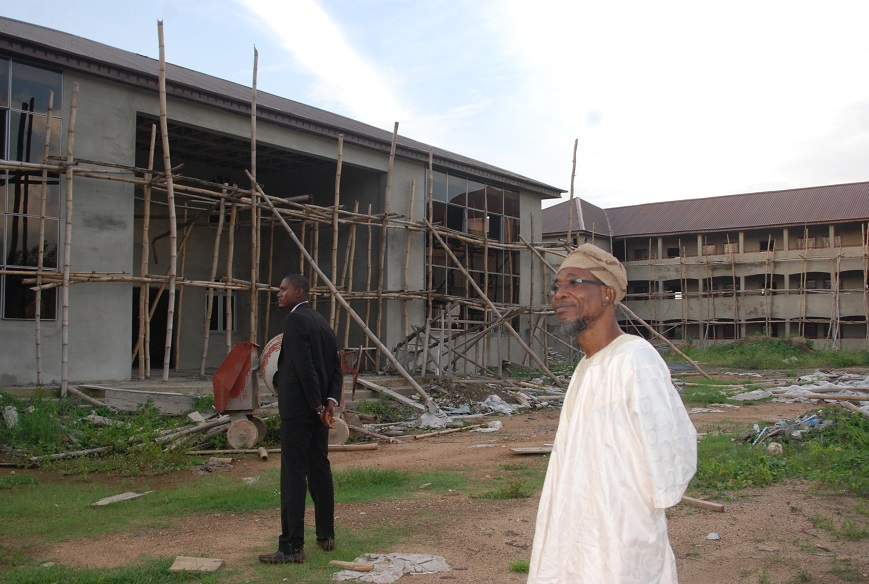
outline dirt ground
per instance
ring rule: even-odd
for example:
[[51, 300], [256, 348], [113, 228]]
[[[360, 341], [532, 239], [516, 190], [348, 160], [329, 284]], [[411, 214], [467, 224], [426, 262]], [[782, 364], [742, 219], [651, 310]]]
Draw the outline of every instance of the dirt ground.
[[[784, 583], [797, 582], [869, 582], [869, 549], [864, 540], [847, 541], [813, 525], [811, 516], [830, 518], [837, 525], [848, 519], [866, 528], [866, 516], [854, 512], [860, 500], [817, 489], [817, 485], [796, 481], [761, 489], [738, 492], [734, 500], [724, 502], [724, 514], [681, 504], [668, 511], [670, 535], [682, 584]], [[341, 553], [340, 529], [361, 529], [382, 525], [404, 526], [409, 536], [394, 549], [369, 551], [436, 554], [445, 558], [454, 571], [439, 574], [406, 576], [402, 579], [422, 584], [447, 580], [465, 583], [521, 583], [526, 576], [508, 571], [511, 562], [529, 558], [538, 498], [511, 500], [472, 499], [460, 492], [447, 494], [422, 491], [412, 500], [373, 504], [343, 504], [337, 506], [338, 544], [330, 559], [354, 560]], [[274, 509], [251, 514], [177, 518], [167, 529], [135, 531], [69, 541], [43, 551], [45, 560], [71, 566], [114, 567], [150, 557], [200, 556], [221, 558], [240, 573], [257, 564], [256, 555], [274, 550], [279, 527], [277, 501]], [[548, 457], [515, 455], [509, 448], [539, 446], [552, 442], [559, 417], [555, 409], [498, 417], [504, 427], [497, 433], [461, 432], [398, 444], [381, 444], [376, 451], [336, 452], [329, 455], [335, 469], [364, 466], [410, 470], [469, 468], [475, 480], [484, 483], [506, 473], [503, 465], [545, 466]], [[700, 413], [690, 415], [699, 432], [726, 430], [755, 421], [794, 418], [817, 406], [806, 404], [768, 403], [717, 413]], [[251, 457], [238, 459], [229, 472], [239, 480], [280, 465], [274, 455], [265, 463]], [[188, 471], [148, 481], [150, 489], [198, 479], [196, 475]], [[277, 581], [294, 581], [292, 565], [275, 567]], [[309, 544], [309, 555], [323, 552]], [[716, 532], [720, 539], [707, 538]]]

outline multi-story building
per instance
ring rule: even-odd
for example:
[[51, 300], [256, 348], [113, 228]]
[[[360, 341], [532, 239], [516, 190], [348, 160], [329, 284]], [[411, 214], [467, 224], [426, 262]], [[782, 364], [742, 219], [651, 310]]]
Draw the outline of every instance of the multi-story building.
[[825, 347], [869, 348], [869, 295], [869, 183], [848, 184], [655, 203], [603, 209], [577, 199], [543, 209], [544, 241], [567, 240], [569, 211], [573, 212], [571, 242], [593, 241], [623, 260], [628, 272], [629, 287], [625, 305], [664, 336], [702, 344], [711, 341], [740, 339], [750, 335], [803, 336]]

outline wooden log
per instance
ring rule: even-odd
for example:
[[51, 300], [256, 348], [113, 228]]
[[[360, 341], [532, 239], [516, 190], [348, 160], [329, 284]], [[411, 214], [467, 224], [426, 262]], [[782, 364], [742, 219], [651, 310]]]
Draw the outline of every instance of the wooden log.
[[458, 428], [454, 428], [440, 431], [421, 434], [415, 434], [413, 439], [420, 439], [448, 434], [482, 427], [489, 425], [487, 424], [475, 424]]
[[408, 406], [424, 411], [427, 409], [422, 404], [418, 403], [407, 397], [375, 383], [363, 378], [360, 378], [356, 381], [362, 386], [387, 396]]
[[154, 441], [157, 443], [162, 443], [171, 441], [183, 436], [187, 436], [193, 434], [200, 433], [213, 428], [229, 424], [231, 420], [229, 416], [221, 416], [215, 420], [189, 428], [184, 429], [173, 433], [158, 437]]
[[865, 411], [853, 404], [849, 401], [843, 401], [838, 404], [850, 411], [856, 412], [864, 415], [865, 416], [869, 416]]
[[77, 389], [71, 386], [67, 388], [70, 394], [71, 393], [86, 402], [92, 405], [99, 407], [106, 407], [114, 410], [116, 409], [101, 401], [95, 399], [91, 397]]
[[90, 504], [90, 506], [98, 507], [101, 506], [106, 506], [115, 503], [139, 498], [153, 492], [153, 489], [142, 493], [134, 492], [127, 492], [112, 496], [103, 498], [95, 502]]
[[376, 564], [367, 562], [353, 562], [337, 560], [330, 560], [328, 565], [333, 565], [341, 568], [345, 570], [360, 572], [371, 572]]
[[682, 496], [681, 502], [689, 505], [714, 511], [719, 512], [724, 512], [724, 505], [694, 498], [686, 496]]
[[48, 455], [29, 457], [30, 462], [38, 464], [39, 462], [72, 458], [73, 458], [112, 451], [112, 446], [105, 446], [107, 447], [102, 447], [76, 451], [72, 451]]
[[390, 443], [401, 443], [396, 439], [382, 434], [376, 433], [361, 427], [349, 424], [348, 423], [348, 427], [351, 431], [370, 437], [375, 438], [386, 441]]
[[796, 394], [784, 393], [782, 394], [774, 394], [774, 397], [778, 398], [797, 399], [812, 399], [838, 401], [869, 401], [869, 396], [838, 394]]

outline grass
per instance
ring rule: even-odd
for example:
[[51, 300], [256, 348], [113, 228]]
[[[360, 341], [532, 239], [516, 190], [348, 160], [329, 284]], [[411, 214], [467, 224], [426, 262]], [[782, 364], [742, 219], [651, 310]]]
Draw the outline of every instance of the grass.
[[[17, 479], [3, 481], [7, 485], [0, 508], [0, 541], [10, 542], [0, 548], [0, 572], [4, 572], [3, 582], [185, 582], [177, 576], [167, 579], [165, 561], [136, 568], [137, 579], [128, 579], [127, 569], [89, 571], [31, 565], [42, 549], [62, 541], [127, 531], [164, 528], [179, 516], [227, 514], [241, 514], [277, 508], [279, 504], [279, 471], [269, 468], [257, 481], [249, 483], [223, 475], [208, 475], [194, 482], [184, 480], [177, 487], [161, 489], [137, 499], [104, 507], [92, 508], [90, 503], [125, 490], [148, 491], [148, 480], [120, 481], [127, 484], [96, 484], [88, 477], [41, 483], [27, 474], [14, 475]], [[410, 473], [400, 471], [357, 468], [334, 473], [336, 503], [381, 501], [414, 497], [422, 484], [429, 490], [445, 492], [466, 487], [469, 478], [458, 472]], [[349, 558], [373, 549], [385, 549], [400, 540], [401, 530], [391, 526], [363, 532], [342, 531], [339, 524], [342, 551]], [[309, 553], [310, 561], [294, 572], [308, 575], [293, 581], [328, 582], [328, 557], [323, 556], [321, 562], [314, 561], [317, 555]], [[262, 578], [251, 581], [273, 582], [274, 571], [254, 563], [253, 570], [263, 570]], [[197, 579], [206, 583], [219, 580]]]
[[[869, 366], [869, 350], [850, 351], [846, 350], [823, 350], [815, 349], [812, 341], [797, 337], [791, 338], [778, 338], [757, 336], [730, 343], [713, 344], [703, 350], [689, 344], [681, 350], [690, 358], [706, 366], [753, 370], [764, 369], [795, 369], [840, 368], [856, 366]], [[664, 358], [674, 361], [682, 360], [680, 356], [669, 352]]]
[[698, 443], [698, 470], [690, 486], [708, 495], [721, 497], [728, 491], [751, 487], [763, 487], [782, 479], [790, 477], [815, 480], [862, 498], [869, 496], [869, 418], [837, 408], [822, 410], [822, 417], [835, 423], [823, 429], [804, 434], [804, 441], [784, 440], [784, 455], [777, 457], [770, 456], [760, 444], [752, 448], [750, 443], [742, 441], [738, 433], [728, 434], [708, 435]]

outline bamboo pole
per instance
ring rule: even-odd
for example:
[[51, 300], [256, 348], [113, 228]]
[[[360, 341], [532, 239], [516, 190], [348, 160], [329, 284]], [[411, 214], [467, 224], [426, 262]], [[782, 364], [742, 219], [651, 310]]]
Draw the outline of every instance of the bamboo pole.
[[[367, 254], [366, 261], [367, 263], [366, 290], [371, 290], [372, 264], [371, 265], [372, 247], [372, 229], [371, 224], [368, 224], [367, 229]], [[371, 301], [370, 299], [366, 301], [365, 323], [371, 322], [370, 313], [371, 315]], [[370, 215], [372, 211], [372, 204], [369, 202], [368, 213]], [[369, 347], [369, 339], [366, 338], [365, 348]], [[375, 369], [377, 368], [375, 361]]]
[[572, 235], [573, 217], [575, 209], [574, 198], [574, 182], [576, 171], [576, 156], [578, 144], [578, 139], [575, 139], [573, 153], [573, 157], [570, 185], [570, 187], [568, 221], [567, 242], [568, 246], [573, 246]]
[[251, 250], [250, 321], [249, 342], [256, 344], [258, 335], [258, 296], [256, 284], [258, 280], [260, 255], [259, 242], [260, 237], [259, 228], [259, 219], [256, 184], [257, 170], [257, 86], [258, 52], [254, 46], [254, 55], [251, 100], [251, 138], [250, 165], [251, 185], [250, 189], [251, 207]]
[[[380, 349], [396, 370], [420, 395], [424, 401], [428, 411], [436, 415], [443, 415], [439, 408], [416, 381], [403, 367], [387, 348], [374, 334], [367, 325], [352, 308], [322, 270], [314, 263], [313, 259], [281, 215], [275, 212], [275, 217], [281, 222], [290, 237], [298, 248], [301, 254], [305, 256], [317, 272], [320, 278], [326, 285], [342, 306], [360, 327], [368, 338]], [[263, 197], [268, 205], [272, 206], [272, 211], [277, 211], [270, 199]]]
[[[338, 148], [336, 166], [333, 214], [332, 223], [333, 232], [332, 251], [332, 281], [337, 283], [338, 244], [339, 228], [338, 219], [340, 200], [340, 189], [343, 159], [343, 146], [344, 134], [338, 134]], [[334, 330], [336, 326], [336, 309], [337, 303], [333, 297], [330, 301], [330, 327]]]
[[[200, 363], [200, 375], [204, 377], [205, 373], [211, 326], [211, 318], [213, 310], [214, 288], [208, 287], [206, 294], [206, 305], [203, 329], [203, 346]], [[219, 217], [214, 240], [211, 269], [209, 278], [211, 281], [215, 280], [219, 261], [219, 250], [225, 219], [225, 207], [226, 201], [222, 198], [219, 203]]]
[[[349, 238], [350, 246], [349, 271], [348, 271], [346, 284], [344, 290], [348, 293], [352, 293], [353, 287], [354, 262], [355, 258], [357, 223], [351, 224], [350, 239]], [[349, 347], [349, 339], [350, 323], [351, 319], [349, 313], [345, 324], [344, 343], [344, 347]], [[358, 211], [359, 205], [359, 201], [357, 200], [354, 205], [354, 210]]]
[[160, 116], [163, 156], [169, 214], [170, 242], [170, 256], [166, 337], [163, 368], [163, 383], [168, 382], [173, 335], [173, 329], [175, 306], [177, 259], [177, 230], [172, 171], [169, 145], [167, 111], [165, 59], [165, 51], [162, 21], [158, 21], [159, 53], [159, 78]]
[[[403, 285], [402, 289], [406, 292], [409, 288], [409, 262], [410, 254], [411, 232], [406, 229], [405, 236], [405, 250], [403, 280]], [[412, 178], [408, 218], [412, 222], [415, 198], [416, 182]], [[409, 311], [408, 302], [405, 300], [403, 314], [404, 334], [405, 338], [409, 333]]]
[[[148, 164], [148, 170], [145, 175], [147, 181], [143, 188], [143, 210], [142, 245], [140, 263], [140, 276], [146, 277], [149, 270], [149, 255], [150, 251], [149, 242], [150, 235], [151, 173], [153, 168], [156, 142], [156, 124], [151, 124], [151, 131]], [[149, 285], [144, 281], [140, 286], [139, 311], [139, 338], [138, 342], [139, 354], [139, 379], [143, 380], [150, 375], [150, 321], [148, 317], [149, 309]]]
[[[42, 273], [44, 268], [46, 203], [48, 187], [48, 170], [43, 168], [41, 178], [41, 186], [39, 232], [37, 259], [37, 288], [42, 282]], [[42, 385], [41, 333], [42, 292], [38, 287], [35, 293], [35, 306], [34, 321], [35, 329], [37, 384]], [[43, 161], [47, 163], [50, 154], [51, 130], [53, 111], [54, 91], [49, 92], [45, 141], [43, 155]]]
[[[180, 370], [180, 347], [182, 324], [184, 287], [182, 284], [178, 289], [177, 307], [176, 316], [177, 321], [175, 329], [174, 349], [175, 363], [175, 371]], [[180, 269], [179, 274], [182, 281], [185, 277], [186, 255], [186, 246], [180, 251], [181, 257]], [[184, 224], [187, 224], [188, 209], [185, 204], [184, 213]]]
[[[230, 217], [230, 221], [228, 229], [228, 247], [226, 263], [226, 278], [227, 284], [233, 284], [233, 273], [234, 251], [235, 231], [238, 211], [237, 204], [233, 202], [231, 206]], [[233, 319], [232, 300], [233, 297], [231, 289], [225, 289], [224, 294], [224, 327], [227, 356], [232, 348]]]
[[[428, 352], [428, 344], [430, 333], [430, 324], [433, 318], [433, 299], [430, 293], [427, 300], [425, 323], [425, 341], [423, 347], [423, 352], [421, 366], [421, 375], [425, 376], [427, 372]], [[433, 150], [430, 149], [428, 160], [428, 211], [427, 215], [429, 223], [433, 223], [434, 219], [433, 214], [433, 185], [434, 181], [433, 166]], [[433, 254], [434, 246], [432, 236], [427, 234], [427, 260], [426, 264], [427, 270], [426, 289], [433, 289]]]
[[[311, 261], [309, 282], [312, 288], [316, 288], [319, 284], [317, 278], [317, 274], [313, 267], [313, 264], [319, 265], [319, 246], [320, 222], [314, 222], [312, 226], [312, 237], [313, 259], [313, 263]], [[312, 308], [316, 309], [318, 297], [317, 295], [312, 295], [310, 300]]]
[[62, 314], [62, 352], [61, 375], [61, 396], [66, 396], [68, 387], [69, 369], [69, 306], [70, 268], [72, 237], [73, 189], [73, 172], [72, 168], [73, 158], [76, 114], [78, 101], [79, 86], [76, 82], [73, 86], [70, 108], [70, 117], [67, 141], [66, 168], [65, 177], [66, 187], [65, 200], [66, 208], [63, 265]]
[[[502, 314], [492, 302], [484, 295], [479, 287], [449, 247], [435, 230], [431, 223], [426, 221], [431, 233], [446, 252], [454, 263], [462, 272], [465, 276], [468, 282], [497, 317], [501, 318]], [[504, 325], [517, 342], [532, 356], [532, 358], [538, 365], [554, 382], [558, 387], [563, 387], [563, 383], [555, 374], [550, 371], [539, 357], [532, 350], [515, 330], [508, 322], [504, 322]]]
[[[394, 162], [397, 142], [399, 123], [395, 121], [390, 151], [384, 197], [383, 220], [381, 231], [380, 251], [378, 269], [378, 284], [376, 333], [377, 339], [381, 338], [383, 315], [383, 293], [385, 273], [387, 269], [386, 262], [386, 251], [388, 240], [388, 216], [390, 209], [390, 204], [391, 186], [393, 175]], [[379, 370], [381, 357], [380, 350], [375, 355], [375, 365]]]
[[[270, 235], [269, 258], [267, 277], [267, 282], [272, 282], [273, 274], [274, 240], [275, 226], [274, 222], [271, 222], [270, 227]], [[272, 297], [269, 291], [265, 307], [264, 326], [264, 345], [270, 340], [270, 308], [272, 304]]]

